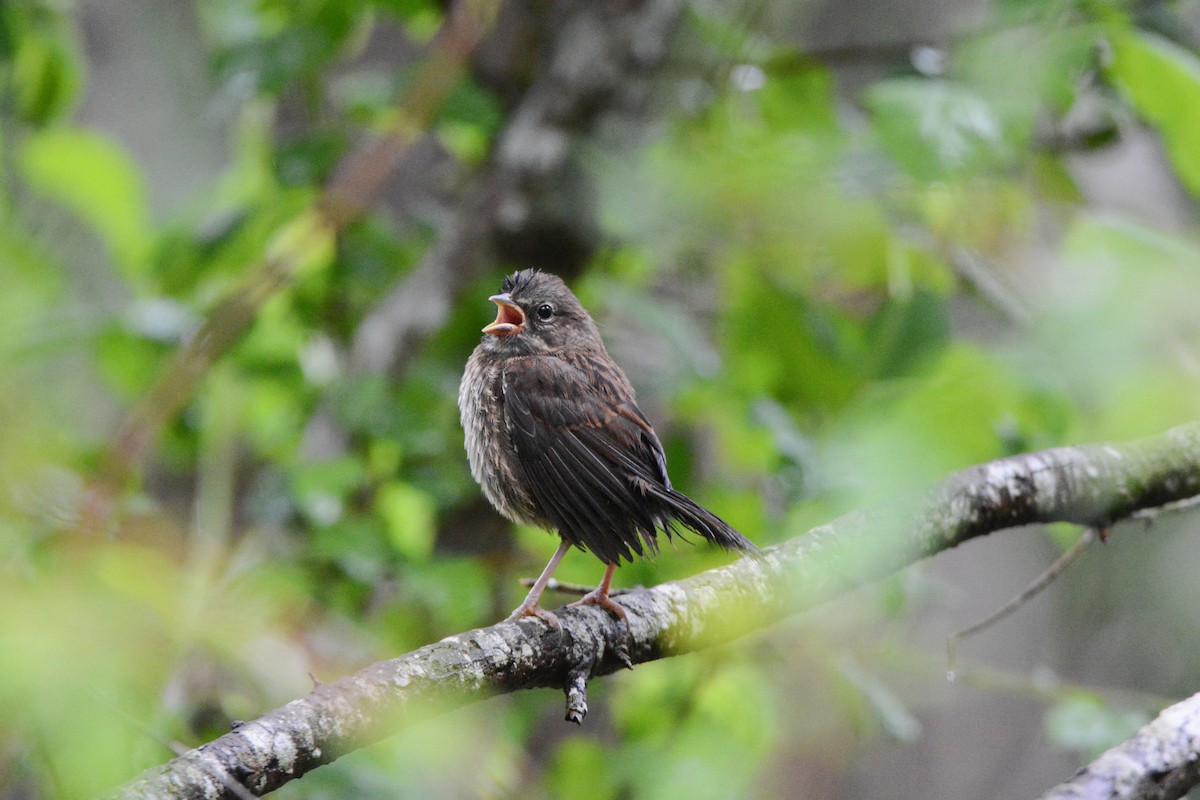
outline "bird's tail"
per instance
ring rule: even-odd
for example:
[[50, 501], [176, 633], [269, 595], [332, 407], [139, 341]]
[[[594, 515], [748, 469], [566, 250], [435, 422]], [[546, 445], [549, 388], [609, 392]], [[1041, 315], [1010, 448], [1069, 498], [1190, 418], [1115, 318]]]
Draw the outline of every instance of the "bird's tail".
[[702, 536], [709, 541], [723, 548], [756, 555], [760, 551], [751, 541], [723, 520], [678, 491], [668, 488], [660, 494], [660, 498], [667, 507], [667, 513], [684, 526]]

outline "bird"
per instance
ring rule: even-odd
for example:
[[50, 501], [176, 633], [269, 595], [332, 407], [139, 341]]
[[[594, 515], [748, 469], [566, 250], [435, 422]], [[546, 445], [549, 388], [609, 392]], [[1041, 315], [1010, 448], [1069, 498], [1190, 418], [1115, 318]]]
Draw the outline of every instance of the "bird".
[[534, 616], [558, 629], [558, 616], [540, 607], [540, 598], [560, 561], [573, 546], [591, 552], [607, 566], [599, 585], [572, 605], [597, 605], [627, 624], [626, 609], [610, 597], [612, 580], [619, 563], [658, 553], [660, 532], [670, 541], [682, 527], [725, 549], [757, 554], [757, 547], [728, 523], [671, 486], [663, 446], [637, 403], [631, 382], [608, 353], [596, 323], [559, 276], [529, 268], [504, 277], [500, 293], [487, 298], [498, 307], [495, 320], [482, 329], [483, 337], [467, 361], [459, 392], [460, 415], [471, 473], [489, 502], [506, 518], [519, 524], [557, 531], [560, 541], [556, 551], [508, 622]]

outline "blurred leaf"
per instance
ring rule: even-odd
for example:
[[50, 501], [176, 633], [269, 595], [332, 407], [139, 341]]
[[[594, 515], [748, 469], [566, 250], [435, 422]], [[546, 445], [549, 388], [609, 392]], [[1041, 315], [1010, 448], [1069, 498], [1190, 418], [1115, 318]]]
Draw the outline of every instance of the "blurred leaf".
[[854, 329], [832, 309], [809, 301], [805, 298], [780, 292], [777, 285], [750, 270], [731, 270], [726, 273], [724, 316], [721, 341], [731, 355], [726, 361], [732, 381], [745, 395], [769, 394], [785, 404], [803, 408], [837, 408], [847, 401], [861, 381], [857, 365], [844, 356], [854, 347]]
[[771, 129], [779, 131], [796, 130], [834, 134], [837, 130], [836, 108], [831, 100], [835, 95], [834, 79], [830, 69], [815, 62], [804, 61], [795, 53], [775, 58], [766, 65], [765, 80], [757, 95], [764, 120]]
[[[1023, 384], [1004, 363], [977, 348], [959, 342], [944, 351], [920, 372], [897, 381], [876, 383], [850, 406], [838, 425], [843, 426], [821, 461], [827, 470], [870, 494], [856, 499], [863, 502], [909, 491], [948, 473], [1002, 455], [1001, 425], [1010, 420], [1011, 409], [1021, 407]], [[1020, 420], [1021, 424], [1036, 428], [1040, 420]]]
[[874, 315], [867, 329], [869, 341], [868, 359], [865, 365], [871, 376], [883, 379], [893, 378], [914, 372], [925, 360], [935, 356], [950, 340], [949, 322], [941, 299], [926, 291], [920, 289], [907, 298], [889, 298], [878, 314]]
[[353, 454], [334, 459], [296, 464], [291, 471], [291, 484], [293, 493], [306, 513], [319, 525], [329, 525], [341, 519], [345, 511], [345, 501], [350, 492], [360, 487], [366, 475], [366, 469], [361, 459]]
[[404, 586], [399, 602], [405, 611], [415, 614], [423, 625], [421, 636], [406, 643], [410, 646], [421, 644], [430, 636], [446, 631], [462, 630], [493, 621], [487, 618], [493, 610], [490, 581], [487, 568], [476, 559], [455, 557], [440, 552], [436, 558], [412, 561], [399, 567], [398, 581]]
[[42, 127], [66, 115], [79, 93], [82, 81], [79, 59], [70, 29], [56, 13], [31, 13], [19, 3], [0, 6], [0, 85], [6, 94], [10, 86], [14, 92], [13, 105], [18, 116], [33, 127]]
[[[0, 706], [6, 730], [29, 742], [37, 742], [45, 766], [55, 774], [54, 795], [66, 798], [91, 797], [128, 776], [136, 753], [153, 761], [162, 757], [162, 752], [142, 753], [143, 730], [122, 720], [154, 720], [172, 649], [168, 629], [138, 601], [114, 593], [81, 570], [70, 574], [59, 573], [35, 584], [17, 580], [5, 580], [0, 601]], [[83, 564], [88, 554], [78, 553]], [[146, 577], [134, 568], [139, 580]]]
[[[0, 292], [0, 364], [11, 370], [27, 351], [26, 347], [45, 354], [44, 346], [57, 339], [46, 330], [46, 318], [50, 310], [61, 307], [65, 280], [57, 265], [50, 263], [37, 245], [28, 235], [4, 223], [4, 215], [0, 211], [0, 262], [4, 269], [4, 291]], [[78, 333], [69, 329], [64, 320], [59, 322], [57, 329], [69, 337]]]
[[1024, 16], [1004, 7], [998, 13], [1010, 12], [1015, 23], [988, 27], [954, 49], [954, 73], [962, 82], [972, 87], [1001, 120], [1006, 142], [1013, 148], [1029, 149], [1038, 126], [1067, 114], [1088, 83], [1085, 77], [1097, 68], [1096, 40], [1101, 35], [1097, 25], [1086, 18], [1067, 19], [1052, 12], [1037, 10]]
[[1001, 121], [985, 101], [967, 86], [940, 79], [896, 78], [874, 84], [865, 93], [863, 101], [872, 114], [873, 127], [883, 148], [900, 167], [919, 179], [932, 180], [944, 175], [964, 172], [999, 163], [1008, 155], [1004, 140]]
[[83, 129], [58, 128], [38, 133], [28, 138], [20, 155], [20, 166], [24, 177], [36, 191], [65, 205], [93, 227], [108, 246], [113, 258], [131, 281], [140, 278], [146, 266], [152, 235], [144, 184], [136, 166], [123, 151], [99, 134]]
[[751, 757], [764, 755], [774, 738], [777, 726], [776, 705], [771, 686], [765, 682], [763, 673], [752, 663], [731, 663], [724, 666], [701, 683], [694, 702], [695, 725], [701, 729], [714, 730], [720, 729], [720, 747], [740, 750], [742, 755]]
[[214, 56], [218, 76], [224, 81], [243, 84], [250, 81], [252, 91], [278, 93], [293, 82], [312, 78], [368, 29], [373, 21], [365, 0], [300, 0], [288, 3], [268, 0], [261, 3], [221, 2], [201, 5], [203, 20], [219, 46]]
[[612, 755], [606, 752], [599, 743], [583, 738], [571, 738], [561, 743], [555, 752], [549, 768], [547, 782], [555, 797], [566, 798], [587, 798], [597, 800], [614, 800], [618, 795], [620, 788], [611, 768]]
[[1108, 37], [1112, 48], [1112, 58], [1108, 73], [1128, 97], [1138, 113], [1157, 129], [1162, 136], [1169, 156], [1184, 184], [1195, 194], [1200, 192], [1200, 61], [1195, 54], [1149, 32], [1118, 29]]
[[170, 352], [170, 348], [162, 343], [134, 335], [120, 327], [112, 326], [94, 339], [95, 355], [97, 366], [108, 385], [126, 398], [134, 398], [146, 391]]
[[362, 599], [358, 596], [383, 579], [388, 569], [390, 550], [387, 532], [379, 519], [359, 516], [338, 519], [314, 530], [312, 553], [314, 557], [334, 562], [350, 578], [363, 586], [343, 586], [344, 580], [332, 581], [327, 590], [334, 595], [353, 595], [353, 601], [346, 604], [354, 609]]
[[289, 464], [295, 453], [296, 445], [302, 436], [306, 417], [312, 410], [306, 402], [308, 398], [298, 392], [296, 385], [299, 381], [289, 381], [271, 377], [252, 378], [246, 377], [244, 381], [247, 389], [242, 412], [245, 419], [247, 436], [258, 451]]
[[435, 0], [375, 0], [381, 10], [393, 13], [404, 21], [407, 33], [418, 42], [428, 42], [440, 27], [444, 19], [445, 5]]
[[1052, 743], [1061, 748], [1079, 751], [1089, 760], [1096, 757], [1105, 750], [1129, 738], [1140, 727], [1149, 721], [1149, 716], [1143, 713], [1116, 708], [1095, 695], [1077, 693], [1052, 706], [1048, 711], [1045, 720], [1047, 735]]
[[482, 129], [475, 124], [452, 121], [445, 121], [438, 126], [438, 137], [442, 144], [461, 164], [478, 165], [483, 162], [489, 151], [492, 139], [490, 132]]
[[434, 537], [435, 508], [428, 495], [409, 484], [394, 481], [385, 484], [378, 489], [375, 502], [377, 510], [384, 520], [391, 543], [400, 554], [410, 560], [421, 561], [428, 559], [433, 550]]

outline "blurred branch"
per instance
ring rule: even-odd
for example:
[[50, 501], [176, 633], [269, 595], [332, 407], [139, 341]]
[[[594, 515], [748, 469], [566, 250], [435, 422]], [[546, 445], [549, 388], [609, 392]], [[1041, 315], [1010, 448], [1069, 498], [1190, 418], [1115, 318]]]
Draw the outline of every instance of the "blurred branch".
[[[586, 680], [622, 669], [621, 651], [638, 664], [727, 642], [972, 538], [1006, 528], [1057, 520], [1104, 529], [1145, 509], [1157, 508], [1200, 495], [1200, 422], [1124, 444], [1065, 447], [1000, 459], [950, 476], [924, 496], [856, 512], [766, 550], [760, 560], [747, 559], [682, 580], [622, 595], [629, 617], [628, 630], [594, 607], [560, 609], [561, 634], [532, 619], [462, 633], [328, 684], [142, 776], [119, 791], [120, 798], [234, 798], [225, 783], [231, 778], [260, 795], [427, 715], [523, 688], [566, 689], [571, 710], [586, 710]], [[1191, 759], [1200, 758], [1194, 720], [1163, 717], [1192, 725]]]
[[[523, 22], [543, 30], [514, 36], [517, 40], [550, 38], [552, 45], [534, 69], [529, 85], [515, 100], [486, 163], [467, 186], [437, 238], [417, 266], [406, 274], [378, 301], [356, 329], [349, 351], [348, 372], [353, 375], [384, 373], [398, 377], [427, 340], [443, 326], [457, 300], [490, 261], [513, 259], [532, 265], [519, 245], [497, 254], [497, 241], [526, 242], [531, 238], [552, 239], [553, 262], [532, 264], [568, 276], [587, 254], [569, 242], [586, 236], [562, 227], [587, 228], [591, 219], [571, 219], [561, 227], [546, 225], [539, 202], [547, 193], [561, 189], [579, 146], [606, 116], [622, 112], [640, 115], [648, 93], [646, 85], [666, 59], [668, 44], [680, 21], [683, 7], [679, 0], [644, 0], [636, 4], [587, 2], [562, 3]], [[309, 456], [327, 456], [343, 446], [345, 435], [324, 403], [307, 423], [305, 439]], [[517, 4], [505, 5], [496, 27], [516, 24], [507, 17], [521, 14]], [[530, 54], [517, 52], [512, 57], [526, 60]]]
[[1102, 798], [1116, 800], [1169, 800], [1186, 795], [1190, 789], [1200, 783], [1200, 694], [1196, 694], [1162, 711], [1157, 718], [1142, 728], [1131, 738], [1106, 752], [1081, 770], [1069, 781], [1059, 785], [1043, 796], [1043, 800], [1083, 800], [1087, 798]]
[[[559, 4], [533, 16], [527, 23], [547, 30], [517, 38], [552, 38], [553, 45], [535, 68], [532, 80], [510, 111], [483, 170], [469, 186], [451, 220], [419, 265], [398, 282], [365, 318], [355, 334], [350, 357], [350, 372], [400, 372], [419, 344], [440, 327], [460, 293], [468, 289], [489, 250], [500, 236], [509, 240], [528, 238], [531, 230], [546, 226], [539, 216], [538, 199], [547, 192], [560, 189], [579, 144], [606, 115], [645, 106], [646, 82], [664, 62], [669, 42], [683, 12], [680, 0], [642, 0], [636, 3], [601, 3], [591, 1]], [[561, 229], [550, 249], [557, 251], [555, 263], [533, 265], [568, 274], [580, 264], [565, 263], [578, 248], [565, 243]], [[571, 220], [574, 225], [587, 227], [589, 220]], [[525, 261], [520, 252], [504, 254]], [[512, 4], [502, 11], [501, 27]], [[516, 52], [512, 56], [524, 59], [530, 54]]]
[[108, 524], [115, 499], [168, 422], [174, 418], [192, 396], [212, 365], [242, 337], [266, 302], [293, 279], [314, 251], [319, 249], [365, 212], [377, 197], [386, 178], [404, 154], [430, 126], [458, 80], [500, 3], [496, 0], [460, 0], [451, 7], [425, 61], [421, 64], [388, 130], [364, 150], [347, 157], [312, 210], [280, 231], [268, 253], [242, 285], [215, 308], [194, 336], [179, 349], [159, 373], [149, 390], [123, 421], [103, 457], [102, 464], [81, 509], [79, 529], [87, 533], [102, 530]]

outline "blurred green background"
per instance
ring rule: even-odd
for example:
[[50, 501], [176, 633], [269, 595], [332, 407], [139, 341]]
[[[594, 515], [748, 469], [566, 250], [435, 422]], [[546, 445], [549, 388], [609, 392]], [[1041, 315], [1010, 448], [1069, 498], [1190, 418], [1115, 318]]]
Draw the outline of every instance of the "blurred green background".
[[[780, 2], [502, 2], [489, 32], [366, 212], [310, 252], [295, 237], [340, 167], [394, 127], [448, 8], [426, 0], [6, 0], [0, 21], [0, 798], [83, 797], [170, 757], [170, 742], [193, 746], [342, 674], [507, 614], [555, 546], [545, 532], [513, 529], [486, 506], [468, 473], [456, 407], [457, 383], [503, 272], [532, 265], [565, 275], [595, 317], [666, 445], [674, 482], [763, 545], [980, 461], [1047, 446], [1150, 434], [1200, 415], [1200, 53], [1200, 7], [1196, 3], [1064, 0]], [[1125, 526], [1016, 617], [962, 646], [961, 680], [945, 682], [944, 637], [1004, 604], [1078, 535], [1073, 529], [1026, 529], [974, 543], [729, 647], [644, 666], [592, 685], [592, 712], [581, 730], [562, 723], [562, 696], [546, 691], [497, 698], [406, 731], [283, 788], [280, 798], [505, 797], [589, 798], [1026, 797], [1043, 791], [1200, 682], [1199, 622], [1195, 516]], [[121, 472], [122, 420], [154, 418], [154, 381], [215, 312], [263, 273], [266, 254], [291, 247], [303, 256], [194, 383]], [[617, 572], [619, 585], [659, 583], [726, 562], [727, 555], [685, 546]], [[591, 555], [571, 554], [558, 577], [594, 583], [603, 568]], [[101, 525], [84, 524], [97, 487], [109, 480]]]

